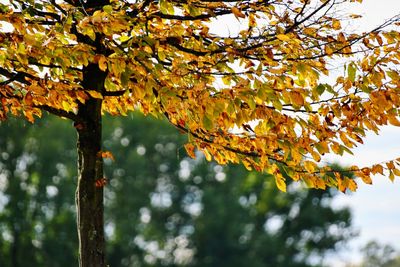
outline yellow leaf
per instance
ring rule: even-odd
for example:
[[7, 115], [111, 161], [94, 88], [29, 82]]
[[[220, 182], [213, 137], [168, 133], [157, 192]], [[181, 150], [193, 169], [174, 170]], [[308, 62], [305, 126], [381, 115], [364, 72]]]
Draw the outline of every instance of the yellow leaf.
[[103, 98], [102, 94], [98, 92], [93, 90], [90, 90], [86, 92], [93, 98], [102, 99], [103, 99]]
[[332, 22], [332, 28], [336, 30], [340, 30], [341, 28], [341, 24], [339, 20], [335, 19], [333, 19]]
[[286, 42], [291, 40], [291, 38], [287, 35], [283, 34], [279, 34], [276, 36], [279, 40], [283, 41], [287, 41]]
[[372, 184], [372, 180], [368, 172], [367, 174], [365, 171], [365, 169], [362, 170], [357, 173], [360, 178], [361, 178], [364, 183], [368, 184]]
[[400, 176], [400, 170], [398, 169], [393, 169], [393, 173], [397, 176]]
[[320, 154], [322, 155], [329, 152], [330, 151], [329, 148], [328, 143], [326, 141], [322, 141], [322, 142], [316, 144], [316, 146], [315, 146]]
[[355, 192], [356, 191], [358, 186], [357, 187], [357, 183], [352, 179], [349, 179], [348, 182], [348, 189], [352, 191], [353, 192]]
[[95, 41], [96, 37], [96, 34], [93, 28], [89, 27], [85, 27], [82, 31], [83, 34], [89, 36], [89, 38], [93, 41]]
[[325, 45], [325, 53], [328, 55], [332, 55], [334, 51], [333, 50], [332, 48], [327, 45]]
[[352, 148], [354, 144], [348, 139], [346, 134], [344, 132], [340, 132], [339, 134], [340, 138], [344, 144], [345, 145], [350, 148]]
[[248, 171], [252, 171], [253, 168], [252, 167], [251, 163], [247, 160], [243, 160], [242, 162], [244, 166]]
[[315, 151], [311, 151], [311, 155], [316, 162], [318, 162], [322, 159], [321, 158], [320, 154]]
[[315, 163], [310, 161], [304, 161], [304, 168], [305, 168], [307, 172], [312, 173], [314, 172], [317, 167]]
[[316, 177], [315, 186], [317, 189], [321, 189], [325, 190], [326, 188], [326, 184], [323, 179], [322, 179], [318, 177], [317, 179]]
[[249, 27], [255, 27], [257, 25], [256, 20], [254, 13], [250, 13], [248, 20], [249, 20], [249, 24], [248, 22]]
[[31, 93], [29, 92], [25, 95], [24, 100], [25, 104], [29, 106], [31, 106], [33, 103], [33, 98]]
[[341, 191], [343, 193], [345, 192], [347, 187], [347, 183], [342, 179], [337, 177], [337, 186], [340, 192]]
[[207, 161], [211, 161], [212, 160], [212, 156], [208, 150], [206, 149], [204, 149], [202, 150], [204, 154]]
[[172, 1], [165, 0], [161, 0], [159, 1], [160, 7], [160, 11], [165, 14], [174, 14], [174, 5], [170, 2]]
[[71, 108], [69, 103], [65, 101], [62, 101], [62, 106], [65, 111], [69, 111], [70, 109]]
[[286, 186], [285, 179], [281, 173], [276, 173], [274, 174], [275, 176], [275, 181], [277, 186], [280, 191], [286, 192]]
[[389, 179], [393, 182], [395, 178], [394, 174], [391, 170], [389, 173]]

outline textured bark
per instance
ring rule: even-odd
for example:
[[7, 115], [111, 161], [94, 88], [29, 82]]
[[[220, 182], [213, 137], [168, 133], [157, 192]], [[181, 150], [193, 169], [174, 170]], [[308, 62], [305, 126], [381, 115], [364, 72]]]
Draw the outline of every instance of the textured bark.
[[[96, 180], [103, 178], [103, 162], [101, 156], [101, 141], [102, 135], [101, 108], [102, 100], [92, 98], [79, 106], [78, 116], [79, 120], [74, 123], [78, 133], [78, 141], [77, 145], [78, 153], [78, 179], [76, 195], [77, 217], [77, 222], [79, 242], [79, 267], [102, 267], [106, 266], [105, 261], [104, 217], [103, 191], [103, 187], [96, 187]], [[88, 90], [95, 90], [101, 92], [104, 85], [105, 74], [98, 69], [97, 65], [90, 65], [84, 69], [84, 74], [83, 87]]]

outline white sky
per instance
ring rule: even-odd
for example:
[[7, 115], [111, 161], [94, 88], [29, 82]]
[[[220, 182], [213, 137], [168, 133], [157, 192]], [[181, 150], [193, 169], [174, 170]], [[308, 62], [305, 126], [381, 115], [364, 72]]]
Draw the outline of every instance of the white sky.
[[[333, 204], [339, 206], [350, 206], [353, 214], [353, 224], [359, 232], [359, 237], [354, 239], [349, 243], [351, 250], [345, 250], [341, 253], [342, 259], [336, 262], [335, 267], [338, 266], [340, 261], [357, 261], [360, 259], [359, 248], [371, 240], [376, 240], [383, 244], [389, 244], [400, 250], [400, 209], [398, 205], [400, 204], [400, 182], [398, 178], [393, 183], [386, 177], [378, 175], [373, 178], [373, 185], [367, 185], [359, 181], [359, 188], [354, 194], [342, 194], [335, 200]], [[365, 165], [395, 158], [400, 157], [400, 142], [398, 142], [400, 134], [400, 129], [393, 127], [387, 127], [381, 130], [380, 135], [371, 134], [365, 141], [365, 144], [354, 151], [354, 156], [345, 156], [341, 158], [336, 158], [341, 164], [350, 165], [354, 164]]]

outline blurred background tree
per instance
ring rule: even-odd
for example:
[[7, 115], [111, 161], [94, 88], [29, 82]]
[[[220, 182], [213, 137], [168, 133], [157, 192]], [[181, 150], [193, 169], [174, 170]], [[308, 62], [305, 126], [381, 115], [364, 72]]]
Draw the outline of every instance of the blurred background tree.
[[[325, 255], [337, 249], [353, 235], [350, 212], [347, 208], [335, 209], [330, 204], [337, 192], [333, 190], [322, 191], [305, 189], [298, 184], [290, 184], [286, 194], [276, 190], [274, 179], [266, 175], [249, 172], [238, 166], [223, 166], [206, 162], [200, 153], [195, 160], [187, 157], [182, 146], [185, 137], [167, 124], [161, 125], [134, 113], [131, 117], [105, 121], [104, 147], [113, 153], [117, 160], [105, 159], [108, 182], [106, 186], [106, 233], [108, 240], [108, 263], [112, 266], [189, 266], [198, 267], [217, 266], [250, 267], [269, 266], [280, 267], [323, 266]], [[73, 198], [75, 187], [75, 167], [74, 142], [71, 138], [72, 133], [67, 121], [47, 117], [32, 125], [22, 125], [20, 121], [9, 120], [0, 124], [0, 266], [8, 267], [31, 266], [71, 266], [77, 259], [77, 241]]]
[[400, 253], [394, 249], [391, 245], [381, 244], [373, 239], [372, 241], [370, 241], [361, 248], [362, 256], [362, 260], [360, 264], [350, 264], [346, 267], [400, 267]]
[[71, 175], [75, 170], [73, 143], [68, 132], [70, 127], [65, 127], [64, 121], [54, 120], [49, 128], [49, 120], [42, 120], [34, 125], [24, 125], [19, 121], [11, 119], [0, 124], [0, 266], [10, 267], [25, 266], [67, 266], [77, 255], [76, 246], [78, 238], [74, 234], [76, 226], [74, 213], [75, 209], [73, 201], [74, 179]]

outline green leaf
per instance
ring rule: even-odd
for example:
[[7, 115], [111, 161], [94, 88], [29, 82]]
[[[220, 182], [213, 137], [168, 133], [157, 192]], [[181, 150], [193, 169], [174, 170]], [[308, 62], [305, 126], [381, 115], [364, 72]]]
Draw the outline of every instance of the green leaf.
[[213, 124], [211, 119], [206, 115], [204, 115], [203, 120], [203, 126], [204, 126], [206, 130], [211, 130], [213, 128]]
[[332, 86], [328, 84], [324, 84], [326, 90], [330, 93], [334, 95], [338, 95], [337, 94], [336, 90], [335, 92]]
[[363, 92], [367, 93], [371, 93], [374, 89], [372, 87], [368, 86], [367, 86], [363, 84], [363, 85], [360, 86], [360, 88]]
[[123, 43], [131, 39], [131, 37], [123, 35], [124, 36], [121, 36], [118, 38], [121, 43]]
[[174, 14], [174, 8], [173, 4], [169, 1], [165, 0], [161, 0], [159, 1], [160, 5], [160, 11], [165, 14]]
[[113, 10], [112, 6], [110, 5], [106, 5], [104, 6], [103, 7], [103, 11], [107, 13], [107, 14], [111, 14]]
[[348, 148], [346, 146], [340, 145], [341, 149], [351, 155], [354, 155], [354, 153]]
[[279, 111], [281, 111], [283, 107], [281, 102], [278, 100], [273, 101], [272, 103], [274, 107], [275, 108]]
[[82, 29], [82, 34], [89, 36], [89, 38], [93, 41], [95, 41], [96, 37], [96, 35], [94, 29], [90, 27], [86, 27]]
[[249, 97], [248, 100], [248, 104], [251, 110], [255, 110], [256, 106], [256, 104], [254, 98], [255, 97]]
[[131, 76], [131, 72], [127, 69], [125, 71], [121, 73], [121, 85], [124, 87], [128, 85], [129, 80]]
[[104, 83], [105, 89], [108, 91], [113, 91], [117, 90], [117, 88], [114, 82], [108, 77], [107, 77]]
[[354, 63], [352, 63], [348, 65], [348, 70], [347, 68], [348, 76], [349, 80], [353, 82], [355, 81], [356, 73], [356, 65], [355, 67]]
[[323, 84], [319, 84], [315, 89], [318, 94], [318, 95], [322, 95], [324, 92], [326, 88], [327, 87]]

